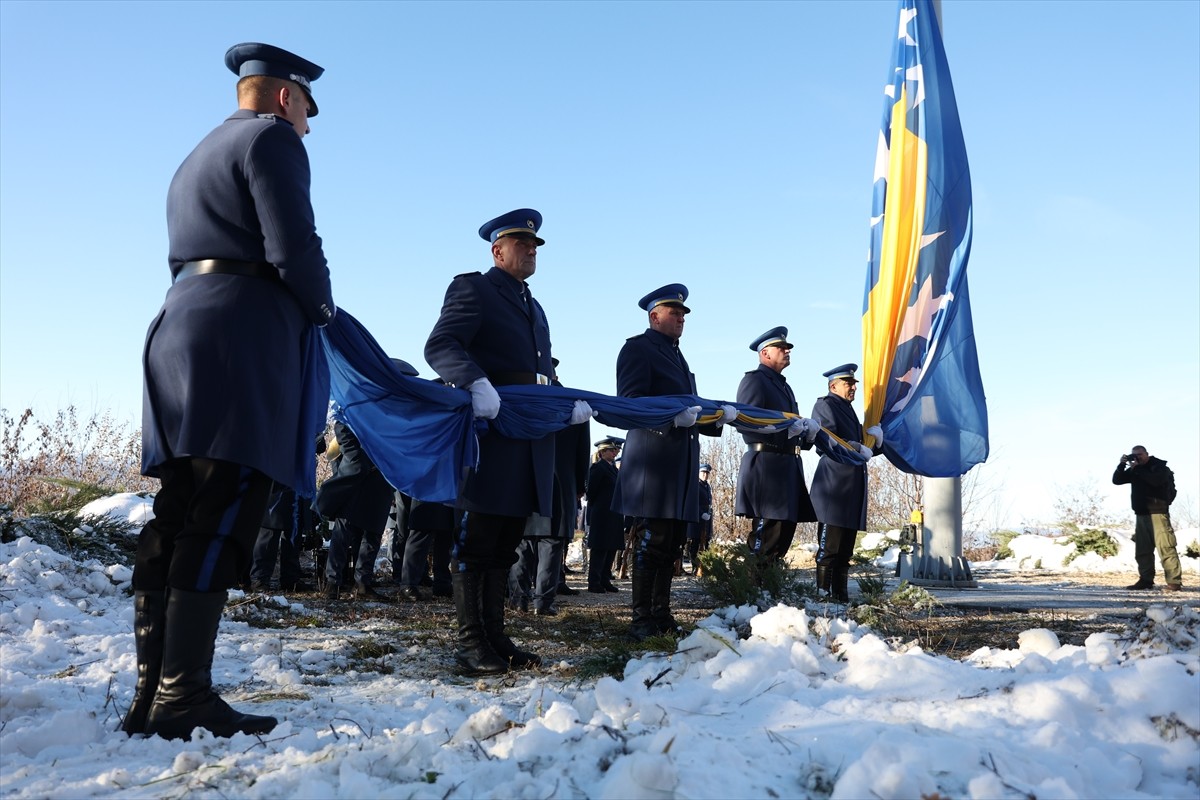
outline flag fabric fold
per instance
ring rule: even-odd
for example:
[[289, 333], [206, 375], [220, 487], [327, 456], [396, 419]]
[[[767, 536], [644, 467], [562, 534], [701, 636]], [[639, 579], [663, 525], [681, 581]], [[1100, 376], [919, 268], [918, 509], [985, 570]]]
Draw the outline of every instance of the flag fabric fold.
[[899, 469], [931, 477], [958, 477], [985, 459], [989, 451], [986, 403], [977, 359], [966, 272], [972, 241], [972, 199], [969, 167], [939, 23], [930, 0], [901, 0], [897, 33], [876, 158], [869, 259], [863, 311], [863, 365], [861, 391], [865, 393], [865, 427], [879, 424], [884, 432], [884, 453]]
[[[733, 425], [740, 430], [757, 430], [788, 425], [796, 415], [689, 395], [631, 398], [610, 396], [567, 387], [541, 385], [496, 387], [502, 401], [499, 415], [492, 421], [474, 420], [469, 391], [403, 375], [367, 330], [343, 308], [338, 313], [320, 332], [320, 340], [329, 370], [333, 414], [355, 432], [368, 456], [393, 487], [415, 498], [431, 502], [454, 503], [465, 472], [478, 464], [478, 437], [489, 435], [491, 429], [511, 438], [538, 439], [568, 426], [575, 400], [588, 401], [601, 424], [621, 429], [669, 427], [681, 409], [700, 406], [699, 424], [711, 423], [721, 415], [721, 405], [734, 405], [740, 413]], [[815, 445], [820, 452], [844, 463], [864, 463], [864, 458], [855, 449], [823, 430], [818, 435]]]

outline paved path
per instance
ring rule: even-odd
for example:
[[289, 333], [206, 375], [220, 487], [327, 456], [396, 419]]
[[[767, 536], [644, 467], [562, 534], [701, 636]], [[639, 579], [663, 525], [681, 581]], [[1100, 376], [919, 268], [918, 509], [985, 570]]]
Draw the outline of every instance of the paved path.
[[[991, 570], [973, 567], [972, 572], [979, 587], [971, 589], [925, 587], [942, 605], [993, 611], [1014, 610], [1058, 611], [1075, 615], [1134, 616], [1153, 604], [1200, 605], [1200, 592], [1194, 587], [1187, 587], [1183, 592], [1169, 592], [1161, 585], [1149, 591], [1133, 591], [1122, 588], [1136, 579], [1136, 575], [1064, 573], [1017, 573], [1007, 570]], [[888, 580], [889, 592], [899, 584], [898, 577]]]

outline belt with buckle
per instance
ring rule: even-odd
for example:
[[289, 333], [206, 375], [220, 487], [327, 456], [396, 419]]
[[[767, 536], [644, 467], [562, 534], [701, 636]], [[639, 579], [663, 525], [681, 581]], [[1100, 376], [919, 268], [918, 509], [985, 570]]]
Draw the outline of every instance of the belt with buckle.
[[274, 280], [279, 280], [279, 274], [274, 265], [264, 262], [253, 262], [225, 259], [205, 259], [185, 262], [174, 278], [174, 282], [194, 275], [215, 274], [226, 274], [256, 277]]
[[550, 381], [549, 377], [543, 374], [531, 372], [496, 372], [488, 374], [488, 378], [494, 386], [510, 385], [549, 385]]
[[781, 446], [769, 443], [760, 443], [752, 443], [749, 448], [754, 451], [788, 455], [800, 455], [802, 451], [801, 446]]

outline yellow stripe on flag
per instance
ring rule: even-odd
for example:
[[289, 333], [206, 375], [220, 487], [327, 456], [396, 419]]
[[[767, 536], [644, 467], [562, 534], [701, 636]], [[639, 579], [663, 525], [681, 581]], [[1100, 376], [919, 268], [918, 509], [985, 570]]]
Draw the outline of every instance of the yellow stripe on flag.
[[[903, 87], [891, 115], [890, 146], [878, 280], [870, 291], [863, 321], [864, 362], [860, 389], [865, 392], [864, 428], [879, 424], [883, 414], [889, 377], [916, 273], [924, 227], [928, 163], [926, 143], [907, 128], [907, 86]], [[872, 437], [865, 437], [865, 444], [872, 446]]]

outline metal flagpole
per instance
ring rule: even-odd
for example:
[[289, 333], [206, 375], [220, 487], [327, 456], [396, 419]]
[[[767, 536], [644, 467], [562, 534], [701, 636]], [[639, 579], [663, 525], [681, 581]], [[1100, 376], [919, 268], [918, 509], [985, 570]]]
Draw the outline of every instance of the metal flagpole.
[[[899, 564], [899, 576], [915, 585], [966, 588], [977, 588], [977, 582], [973, 579], [969, 564], [962, 554], [962, 477], [944, 478], [924, 477], [923, 482], [923, 525], [919, 530], [913, 553], [902, 555]], [[931, 0], [939, 26], [945, 40], [940, 0]], [[957, 431], [944, 431], [953, 436]]]

